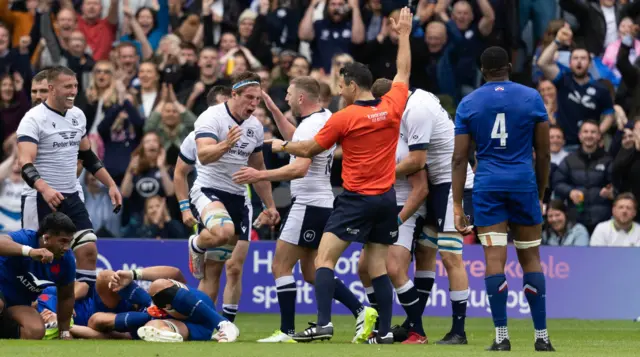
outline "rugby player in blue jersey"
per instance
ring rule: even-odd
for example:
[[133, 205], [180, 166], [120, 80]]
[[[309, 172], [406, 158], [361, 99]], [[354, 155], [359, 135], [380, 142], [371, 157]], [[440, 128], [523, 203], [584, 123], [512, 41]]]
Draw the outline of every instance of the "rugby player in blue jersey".
[[58, 315], [59, 337], [63, 339], [72, 339], [69, 329], [74, 305], [74, 282], [76, 271], [75, 260], [69, 246], [77, 229], [68, 216], [57, 211], [48, 215], [40, 222], [38, 231], [21, 230], [0, 236], [0, 312], [3, 316], [2, 338], [42, 339], [45, 333], [44, 323], [40, 315], [31, 305], [46, 287], [56, 286], [58, 291], [58, 301], [57, 305]]
[[[509, 351], [511, 347], [507, 327], [507, 312], [508, 286], [504, 271], [507, 254], [507, 229], [511, 230], [514, 235], [514, 243], [523, 272], [523, 289], [529, 304], [535, 330], [535, 351], [554, 351], [548, 336], [546, 322], [546, 296], [545, 279], [540, 262], [539, 251], [542, 218], [541, 201], [548, 183], [550, 158], [548, 117], [542, 98], [534, 89], [508, 81], [511, 68], [507, 52], [499, 47], [490, 47], [481, 54], [482, 71], [487, 83], [464, 98], [458, 107], [455, 122], [455, 145], [452, 163], [452, 183], [454, 206], [454, 219], [457, 231], [466, 235], [472, 231], [463, 210], [463, 198], [470, 142], [475, 140], [477, 163], [473, 191], [474, 223], [478, 230], [478, 236], [484, 248], [486, 263], [485, 283], [496, 333], [495, 339], [489, 349], [493, 351]], [[535, 167], [533, 154], [535, 150]]]

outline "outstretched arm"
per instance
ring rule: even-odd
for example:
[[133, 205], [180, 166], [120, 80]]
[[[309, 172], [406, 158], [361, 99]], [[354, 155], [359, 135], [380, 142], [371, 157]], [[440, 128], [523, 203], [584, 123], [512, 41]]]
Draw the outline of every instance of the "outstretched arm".
[[411, 59], [410, 36], [412, 29], [412, 20], [413, 16], [408, 8], [406, 7], [401, 10], [398, 22], [396, 23], [391, 17], [390, 19], [392, 23], [393, 31], [395, 31], [399, 34], [398, 41], [398, 51], [396, 64], [397, 66], [397, 73], [393, 80], [395, 82], [400, 82], [409, 84], [409, 80], [411, 68]]

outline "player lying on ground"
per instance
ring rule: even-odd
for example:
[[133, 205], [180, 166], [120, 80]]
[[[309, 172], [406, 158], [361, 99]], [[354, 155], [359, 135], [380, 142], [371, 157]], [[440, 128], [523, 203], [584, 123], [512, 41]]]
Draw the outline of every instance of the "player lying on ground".
[[[330, 339], [333, 335], [333, 326], [331, 322], [331, 310], [335, 287], [335, 266], [340, 256], [351, 242], [363, 243], [367, 254], [369, 273], [375, 290], [380, 320], [378, 333], [365, 341], [370, 344], [392, 344], [394, 340], [390, 325], [392, 316], [393, 288], [386, 271], [387, 248], [398, 240], [398, 229], [396, 198], [393, 186], [395, 179], [395, 158], [402, 114], [406, 105], [411, 64], [411, 54], [409, 42], [412, 15], [409, 9], [404, 7], [397, 23], [392, 18], [393, 30], [399, 33], [397, 64], [398, 71], [391, 92], [377, 100], [371, 93], [373, 79], [370, 70], [360, 63], [349, 64], [341, 69], [339, 86], [347, 107], [332, 115], [314, 139], [291, 143], [287, 141], [272, 140], [272, 151], [277, 152], [283, 151], [298, 157], [310, 158], [325, 151], [339, 141], [343, 149], [343, 184], [345, 191], [334, 200], [334, 208], [326, 225], [315, 262], [316, 270], [315, 284], [318, 309], [318, 323], [293, 336], [294, 340], [303, 341]], [[365, 334], [372, 332], [375, 321], [365, 321]]]
[[[315, 276], [314, 262], [324, 227], [332, 211], [334, 197], [330, 182], [331, 166], [336, 145], [312, 158], [290, 157], [290, 164], [277, 169], [260, 171], [246, 167], [237, 172], [233, 176], [235, 182], [241, 184], [251, 184], [262, 181], [291, 181], [292, 206], [282, 226], [275, 253], [272, 269], [276, 283], [281, 319], [280, 329], [270, 336], [257, 342], [295, 342], [292, 337], [295, 332], [295, 310], [297, 287], [292, 272], [296, 263], [300, 261], [303, 278], [307, 283], [314, 284]], [[284, 138], [295, 142], [312, 139], [319, 132], [331, 115], [330, 111], [322, 108], [319, 102], [320, 96], [320, 84], [312, 77], [300, 77], [291, 81], [286, 98], [294, 115], [302, 120], [297, 128], [289, 122], [268, 95], [263, 91], [262, 96]], [[344, 304], [356, 318], [356, 332], [352, 342], [363, 341], [369, 336], [365, 334], [365, 320], [375, 321], [374, 310], [361, 304], [337, 276], [335, 282], [334, 299]]]
[[[185, 340], [200, 341], [211, 341], [214, 330], [218, 330], [218, 342], [234, 342], [239, 334], [237, 327], [216, 312], [213, 302], [206, 294], [179, 281], [166, 278], [170, 276], [182, 278], [181, 273], [174, 268], [168, 267], [153, 267], [131, 271], [110, 272], [104, 276], [110, 292], [104, 294], [110, 298], [104, 304], [112, 306], [123, 303], [118, 301], [120, 295], [125, 295], [140, 302], [149, 301], [153, 303], [146, 310], [121, 313], [97, 313], [92, 316], [89, 322], [89, 327], [102, 332], [118, 331], [130, 333], [132, 338], [140, 338], [147, 341], [174, 342], [181, 342]], [[148, 293], [135, 284], [134, 280], [152, 281]]]
[[[473, 190], [473, 204], [478, 236], [484, 248], [486, 263], [486, 289], [496, 332], [495, 338], [488, 350], [497, 351], [509, 351], [511, 347], [507, 327], [507, 311], [508, 287], [504, 271], [507, 254], [507, 228], [515, 234], [514, 244], [523, 272], [523, 289], [530, 307], [535, 331], [535, 342], [534, 347], [536, 351], [554, 351], [547, 334], [546, 317], [546, 286], [539, 255], [539, 246], [541, 242], [542, 200], [548, 182], [550, 159], [548, 116], [542, 99], [537, 90], [508, 81], [511, 68], [506, 51], [499, 47], [490, 47], [481, 54], [481, 69], [487, 83], [464, 98], [457, 109], [455, 124], [455, 146], [452, 164], [452, 171], [455, 225], [460, 233], [467, 234], [471, 232], [462, 205], [469, 150], [471, 139], [476, 143], [477, 168]], [[535, 171], [533, 156], [535, 149]]]
[[74, 303], [75, 260], [70, 250], [70, 245], [76, 228], [70, 218], [58, 211], [45, 216], [40, 223], [38, 231], [22, 230], [0, 236], [0, 312], [3, 316], [3, 338], [42, 339], [45, 334], [44, 323], [40, 315], [31, 305], [47, 286], [57, 286], [59, 297], [57, 301], [59, 338], [71, 340], [70, 327]]
[[[125, 329], [113, 329], [113, 324], [118, 324], [118, 319], [123, 319], [128, 312], [138, 312], [143, 311], [151, 305], [151, 296], [134, 282], [121, 289], [115, 291], [109, 286], [116, 272], [105, 270], [99, 274], [97, 282], [94, 286], [80, 282], [75, 282], [74, 324], [70, 331], [74, 337], [79, 338], [101, 339], [110, 338], [131, 338]], [[55, 316], [57, 310], [55, 303], [57, 298], [56, 289], [52, 287], [47, 289], [38, 297], [37, 308], [43, 317], [47, 316], [48, 322], [46, 336], [56, 336], [53, 332], [57, 327]], [[184, 282], [184, 278], [179, 269], [172, 267], [159, 266], [135, 270], [136, 280], [142, 280], [143, 275], [149, 282], [161, 278], [169, 278]], [[101, 322], [99, 313], [108, 313], [114, 316], [116, 321], [111, 324], [105, 323], [106, 327], [97, 329], [95, 325]], [[129, 274], [135, 273], [123, 272]]]
[[[249, 239], [253, 217], [251, 204], [247, 197], [247, 186], [234, 183], [231, 175], [245, 165], [260, 170], [265, 170], [262, 148], [265, 130], [259, 120], [251, 115], [261, 100], [260, 78], [256, 73], [244, 72], [234, 76], [232, 88], [232, 97], [228, 101], [209, 108], [201, 114], [195, 124], [197, 159], [196, 164], [197, 178], [190, 193], [191, 203], [197, 212], [199, 218], [211, 235], [191, 236], [188, 244], [190, 268], [195, 278], [204, 280], [201, 289], [213, 295], [217, 290], [219, 278], [224, 261], [232, 257], [226, 264], [227, 278], [223, 300], [223, 312], [229, 320], [235, 319], [241, 294], [241, 281], [243, 266], [248, 251]], [[261, 214], [266, 216], [269, 225], [277, 224], [280, 218], [272, 197], [271, 184], [267, 182], [259, 182], [253, 186], [267, 208]], [[219, 261], [215, 264], [210, 264], [211, 270], [204, 272], [206, 256]], [[215, 247], [221, 241], [234, 248]]]

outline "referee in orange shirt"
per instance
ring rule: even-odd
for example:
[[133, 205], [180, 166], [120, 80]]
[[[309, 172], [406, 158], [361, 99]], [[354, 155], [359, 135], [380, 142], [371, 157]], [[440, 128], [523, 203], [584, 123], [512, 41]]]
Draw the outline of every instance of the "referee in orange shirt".
[[351, 242], [363, 243], [378, 306], [379, 320], [378, 335], [369, 339], [377, 317], [374, 313], [357, 322], [355, 342], [378, 344], [394, 343], [393, 335], [390, 330], [393, 299], [393, 289], [386, 270], [386, 262], [388, 247], [396, 242], [398, 233], [396, 198], [393, 186], [395, 182], [395, 156], [402, 115], [407, 101], [411, 59], [409, 39], [412, 27], [412, 14], [406, 6], [401, 12], [397, 23], [392, 20], [393, 29], [399, 34], [397, 62], [397, 71], [391, 90], [380, 99], [376, 99], [370, 91], [373, 81], [372, 74], [366, 66], [360, 63], [347, 64], [340, 72], [340, 93], [348, 106], [333, 115], [313, 140], [294, 142], [272, 140], [273, 152], [284, 152], [300, 157], [310, 158], [330, 148], [336, 143], [340, 142], [343, 152], [343, 184], [345, 191], [336, 198], [333, 211], [325, 227], [315, 262], [316, 268], [315, 286], [318, 309], [318, 319], [316, 324], [293, 336], [294, 340], [302, 342], [330, 339], [333, 335], [333, 326], [331, 322], [331, 306], [334, 293], [334, 269], [338, 259]]

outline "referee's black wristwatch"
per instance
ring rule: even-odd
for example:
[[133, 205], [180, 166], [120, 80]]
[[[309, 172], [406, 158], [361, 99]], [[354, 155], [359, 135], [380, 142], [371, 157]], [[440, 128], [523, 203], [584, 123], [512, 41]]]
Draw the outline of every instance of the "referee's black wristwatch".
[[284, 141], [281, 146], [282, 147], [282, 151], [285, 152], [285, 150], [286, 146], [289, 144], [289, 141]]

